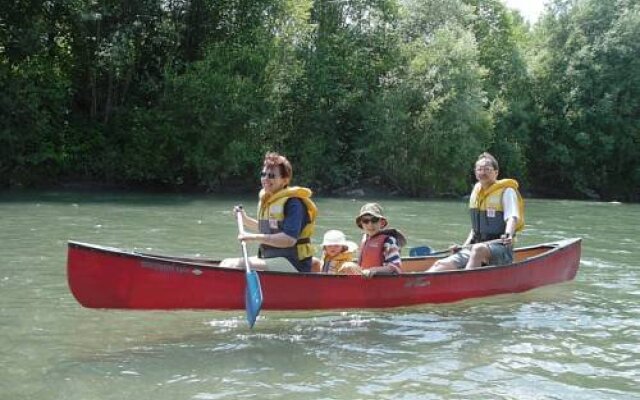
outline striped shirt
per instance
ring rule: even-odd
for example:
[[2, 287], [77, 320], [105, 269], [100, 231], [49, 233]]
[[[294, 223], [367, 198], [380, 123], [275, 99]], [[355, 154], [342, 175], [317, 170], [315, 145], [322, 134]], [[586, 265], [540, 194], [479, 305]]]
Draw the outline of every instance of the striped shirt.
[[383, 266], [389, 266], [393, 268], [397, 274], [402, 272], [401, 268], [402, 262], [401, 264], [400, 248], [398, 244], [397, 239], [393, 236], [388, 236], [384, 242], [383, 247], [383, 251], [384, 259]]

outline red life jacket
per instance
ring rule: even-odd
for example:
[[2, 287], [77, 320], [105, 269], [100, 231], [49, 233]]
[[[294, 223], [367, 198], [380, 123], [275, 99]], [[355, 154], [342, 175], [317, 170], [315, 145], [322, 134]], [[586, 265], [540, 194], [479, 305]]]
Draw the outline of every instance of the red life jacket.
[[379, 233], [372, 237], [367, 238], [362, 242], [359, 260], [359, 264], [362, 269], [367, 269], [374, 267], [382, 266], [384, 262], [384, 242], [389, 236], [383, 233]]

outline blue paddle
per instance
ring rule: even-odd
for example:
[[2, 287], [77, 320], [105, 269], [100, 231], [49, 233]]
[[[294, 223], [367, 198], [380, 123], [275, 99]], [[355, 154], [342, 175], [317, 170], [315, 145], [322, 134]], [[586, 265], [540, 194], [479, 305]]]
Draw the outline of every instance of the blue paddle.
[[424, 245], [426, 246], [420, 246], [411, 248], [410, 251], [410, 257], [417, 257], [430, 255], [432, 253], [432, 249], [428, 246]]
[[[246, 244], [244, 240], [241, 243], [242, 251], [245, 265], [246, 277], [245, 300], [245, 304], [247, 320], [250, 328], [253, 328], [262, 305], [263, 297], [259, 278], [256, 271], [251, 270], [248, 257]], [[244, 234], [244, 231], [241, 212], [236, 212], [239, 234]]]
[[451, 251], [448, 249], [436, 251], [434, 252], [432, 248], [426, 245], [422, 246], [419, 246], [411, 248], [409, 253], [410, 257], [420, 257], [432, 255], [437, 255], [447, 253]]
[[[439, 250], [434, 252], [432, 248], [427, 245], [423, 246], [419, 246], [411, 248], [409, 253], [410, 257], [420, 257], [432, 255], [438, 255], [452, 252], [451, 249]], [[483, 243], [489, 244], [492, 243], [499, 243], [504, 239], [500, 238], [498, 239], [490, 240]], [[471, 248], [472, 244], [464, 246], [460, 246], [460, 249], [465, 248]]]

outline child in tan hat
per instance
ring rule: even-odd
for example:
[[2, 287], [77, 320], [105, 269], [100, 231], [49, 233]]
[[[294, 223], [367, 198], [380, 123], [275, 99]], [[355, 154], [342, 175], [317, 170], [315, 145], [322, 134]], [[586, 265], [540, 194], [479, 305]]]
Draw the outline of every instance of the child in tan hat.
[[376, 203], [366, 203], [360, 210], [360, 212], [356, 219], [356, 224], [365, 233], [360, 248], [361, 248], [358, 265], [344, 265], [343, 270], [349, 269], [348, 273], [355, 274], [361, 273], [364, 277], [369, 278], [377, 274], [396, 274], [402, 272], [402, 266], [400, 254], [400, 250], [406, 243], [406, 238], [399, 230], [388, 227], [388, 219], [384, 216], [382, 206]]
[[314, 259], [314, 267], [312, 271], [333, 274], [338, 274], [343, 264], [353, 261], [355, 257], [355, 251], [357, 248], [357, 244], [347, 240], [345, 235], [342, 231], [336, 230], [329, 230], [324, 235], [322, 245], [322, 257], [320, 260]]

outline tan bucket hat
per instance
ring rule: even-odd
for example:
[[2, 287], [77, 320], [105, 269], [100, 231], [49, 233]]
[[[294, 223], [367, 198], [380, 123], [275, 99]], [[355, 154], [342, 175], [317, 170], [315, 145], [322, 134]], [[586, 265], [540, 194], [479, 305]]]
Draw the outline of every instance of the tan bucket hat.
[[361, 207], [360, 212], [355, 221], [358, 227], [362, 228], [361, 219], [363, 216], [368, 215], [379, 218], [385, 221], [384, 226], [388, 225], [388, 220], [384, 215], [382, 206], [377, 203], [367, 203]]

